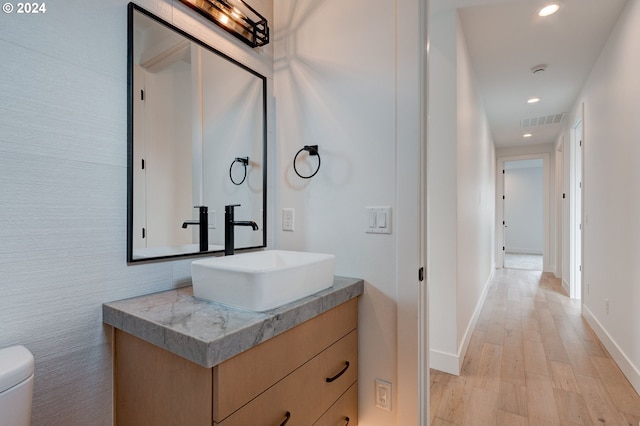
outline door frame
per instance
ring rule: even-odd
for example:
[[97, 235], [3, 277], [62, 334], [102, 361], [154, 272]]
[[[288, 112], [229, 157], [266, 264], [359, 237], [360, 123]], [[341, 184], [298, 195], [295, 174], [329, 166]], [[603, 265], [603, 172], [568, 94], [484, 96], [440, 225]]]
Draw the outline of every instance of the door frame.
[[[580, 108], [579, 112], [570, 129], [570, 186], [569, 190], [570, 204], [569, 209], [570, 213], [569, 218], [569, 294], [572, 299], [581, 299], [584, 292], [584, 229], [586, 224], [584, 213], [584, 121], [583, 108]], [[579, 128], [579, 137], [577, 137]]]
[[506, 162], [513, 161], [535, 159], [543, 159], [543, 271], [547, 273], [550, 269], [551, 241], [551, 231], [550, 214], [551, 200], [550, 157], [549, 153], [540, 153], [538, 154], [529, 154], [510, 156], [501, 156], [497, 158], [496, 165], [496, 268], [504, 268], [504, 249], [505, 245], [504, 216], [504, 167]]

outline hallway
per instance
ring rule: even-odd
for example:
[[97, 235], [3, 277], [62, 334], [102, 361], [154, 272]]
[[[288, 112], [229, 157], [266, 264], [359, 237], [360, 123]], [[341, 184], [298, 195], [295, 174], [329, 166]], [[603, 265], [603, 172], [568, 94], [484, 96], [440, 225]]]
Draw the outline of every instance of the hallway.
[[454, 425], [588, 425], [597, 424], [637, 426], [640, 422], [640, 398], [580, 314], [580, 302], [569, 299], [561, 288], [560, 280], [549, 274], [533, 271], [497, 269], [466, 354], [460, 376], [454, 376], [431, 369], [431, 426]]

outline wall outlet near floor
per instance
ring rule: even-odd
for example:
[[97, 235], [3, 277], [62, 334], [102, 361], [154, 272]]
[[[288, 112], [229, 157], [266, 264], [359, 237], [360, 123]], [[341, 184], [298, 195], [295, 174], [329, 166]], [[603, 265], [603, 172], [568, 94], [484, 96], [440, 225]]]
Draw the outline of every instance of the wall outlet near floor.
[[282, 231], [294, 231], [295, 225], [295, 209], [291, 208], [282, 208]]
[[389, 382], [380, 379], [376, 379], [375, 382], [376, 389], [375, 390], [375, 403], [377, 407], [390, 411], [391, 411], [392, 391], [392, 384]]

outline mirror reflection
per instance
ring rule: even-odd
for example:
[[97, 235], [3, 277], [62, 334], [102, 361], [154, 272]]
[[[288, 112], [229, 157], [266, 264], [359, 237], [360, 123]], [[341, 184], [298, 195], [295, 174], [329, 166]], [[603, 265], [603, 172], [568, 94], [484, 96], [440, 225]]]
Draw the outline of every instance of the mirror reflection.
[[[266, 78], [218, 52], [131, 3], [129, 9], [130, 122], [129, 139], [129, 226], [128, 261], [133, 261], [225, 251], [225, 206], [236, 205], [233, 215], [238, 226], [227, 226], [227, 233], [234, 233], [226, 240], [227, 250], [264, 247], [266, 243], [265, 219], [266, 157]], [[240, 226], [240, 222], [254, 222], [255, 226]]]

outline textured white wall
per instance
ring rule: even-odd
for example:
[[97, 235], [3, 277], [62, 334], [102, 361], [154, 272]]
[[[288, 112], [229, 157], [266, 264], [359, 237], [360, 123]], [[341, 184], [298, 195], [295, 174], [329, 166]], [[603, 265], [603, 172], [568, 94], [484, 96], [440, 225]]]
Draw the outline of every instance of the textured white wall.
[[543, 175], [542, 160], [539, 167], [515, 168], [506, 167], [504, 178], [505, 192], [504, 213], [507, 226], [505, 240], [505, 252], [518, 253], [543, 254]]
[[[0, 179], [2, 191], [0, 199], [0, 319], [0, 347], [23, 343], [34, 353], [36, 360], [33, 424], [95, 425], [112, 423], [111, 351], [109, 330], [101, 324], [101, 306], [104, 302], [167, 289], [190, 283], [189, 260], [128, 266], [125, 259], [126, 235], [126, 77], [126, 0], [106, 0], [98, 2], [59, 1], [47, 3], [47, 13], [39, 15], [0, 14]], [[212, 30], [176, 1], [147, 0], [137, 2], [268, 76], [273, 74], [271, 46], [258, 52], [241, 46], [224, 31]], [[271, 19], [270, 0], [253, 0], [253, 4]]]
[[[640, 133], [639, 109], [640, 103], [640, 79], [636, 76], [640, 65], [640, 52], [636, 44], [640, 37], [640, 1], [632, 0], [627, 3], [582, 92], [570, 115], [572, 123], [584, 103], [584, 213], [583, 292], [584, 312], [592, 325], [636, 389], [640, 392], [640, 270], [638, 260], [640, 256], [640, 196], [640, 145], [637, 138]], [[609, 299], [610, 308], [607, 314], [604, 300]], [[570, 155], [565, 149], [565, 166]], [[564, 188], [568, 191], [568, 178]]]

